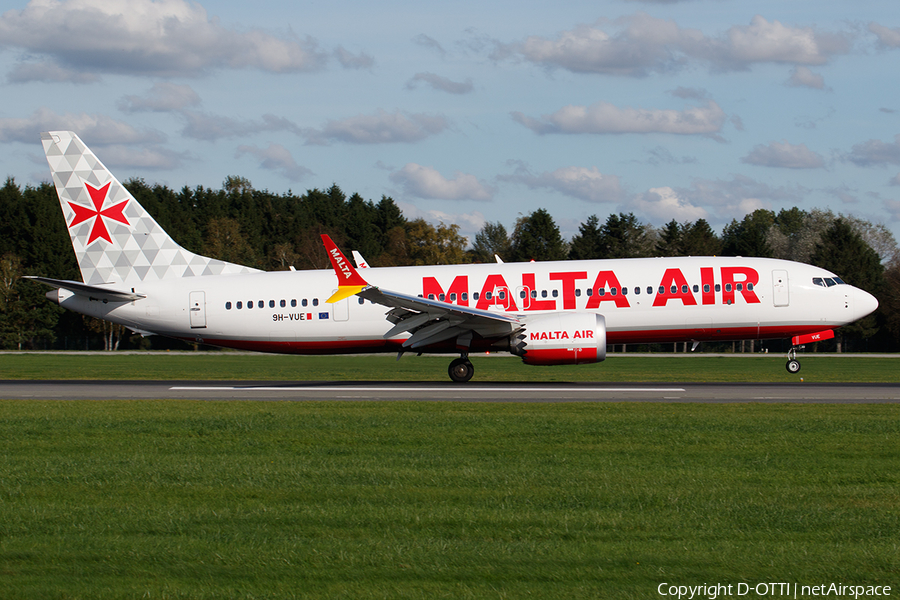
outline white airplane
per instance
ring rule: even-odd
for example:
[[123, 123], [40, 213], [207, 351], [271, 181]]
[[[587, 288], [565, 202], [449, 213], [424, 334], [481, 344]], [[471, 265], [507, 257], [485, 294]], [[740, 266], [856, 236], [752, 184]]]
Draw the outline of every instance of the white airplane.
[[531, 365], [596, 363], [605, 360], [607, 344], [704, 341], [793, 338], [786, 369], [799, 372], [795, 346], [833, 337], [833, 329], [866, 316], [877, 308], [876, 298], [823, 269], [794, 262], [762, 258], [706, 257], [536, 262], [381, 268], [355, 268], [327, 235], [322, 238], [334, 270], [264, 272], [191, 253], [175, 243], [73, 132], [42, 133], [42, 140], [83, 280], [79, 282], [37, 277], [32, 278], [56, 288], [46, 296], [67, 309], [121, 324], [136, 332], [237, 349], [298, 354], [384, 352], [459, 353], [448, 369], [454, 382], [468, 381], [474, 373], [469, 352], [506, 350]]

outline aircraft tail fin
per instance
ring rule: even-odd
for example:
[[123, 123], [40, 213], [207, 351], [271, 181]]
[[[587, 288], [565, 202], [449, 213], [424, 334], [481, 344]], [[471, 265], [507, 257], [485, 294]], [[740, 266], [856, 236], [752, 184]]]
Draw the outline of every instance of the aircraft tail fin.
[[140, 282], [205, 275], [251, 272], [255, 269], [201, 256], [188, 251], [176, 243], [99, 160], [74, 132], [56, 131], [41, 133], [42, 142], [84, 283], [91, 285], [114, 283], [130, 286]]

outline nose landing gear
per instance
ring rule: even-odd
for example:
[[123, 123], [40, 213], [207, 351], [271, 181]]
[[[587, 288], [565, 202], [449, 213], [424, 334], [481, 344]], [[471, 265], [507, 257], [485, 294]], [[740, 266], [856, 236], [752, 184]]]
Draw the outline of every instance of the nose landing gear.
[[458, 383], [468, 382], [474, 375], [474, 367], [468, 358], [468, 354], [465, 354], [451, 362], [448, 369], [448, 373], [452, 381]]
[[792, 346], [788, 353], [788, 360], [786, 364], [786, 369], [789, 373], [794, 374], [798, 373], [801, 368], [801, 364], [796, 358], [796, 348]]

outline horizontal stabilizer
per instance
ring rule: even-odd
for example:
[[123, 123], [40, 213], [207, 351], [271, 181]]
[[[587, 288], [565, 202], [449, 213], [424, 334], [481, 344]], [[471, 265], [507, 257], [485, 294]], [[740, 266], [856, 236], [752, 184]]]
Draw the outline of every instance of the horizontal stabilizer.
[[129, 291], [119, 290], [105, 287], [97, 286], [69, 280], [58, 280], [44, 277], [32, 276], [25, 276], [25, 278], [33, 280], [55, 288], [67, 290], [75, 294], [92, 298], [103, 301], [124, 302], [142, 299], [146, 296]]

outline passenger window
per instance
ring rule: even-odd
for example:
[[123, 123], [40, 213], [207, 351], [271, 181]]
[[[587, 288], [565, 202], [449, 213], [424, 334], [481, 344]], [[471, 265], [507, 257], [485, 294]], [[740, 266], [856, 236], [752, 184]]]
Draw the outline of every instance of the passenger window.
[[455, 293], [451, 293], [450, 296], [450, 300], [451, 302], [455, 302], [457, 299], [457, 294]]
[[610, 290], [610, 292], [612, 296], [616, 296], [618, 293], [618, 288], [614, 287], [613, 286]]
[[640, 293], [640, 287], [635, 287], [634, 290], [635, 295], [639, 295]]
[[621, 289], [622, 296], [627, 295], [627, 288], [623, 286]]
[[661, 294], [665, 294], [665, 287], [663, 286], [659, 286], [658, 293]]
[[533, 298], [537, 298], [537, 290], [531, 290], [531, 297]]
[[692, 289], [694, 293], [698, 293], [699, 291], [699, 286], [695, 284]]
[[248, 301], [247, 303], [247, 307], [248, 309], [252, 309], [254, 305], [253, 301]]
[[602, 288], [602, 287], [598, 289], [598, 295], [601, 296], [605, 296], [606, 292], [605, 288]]
[[681, 288], [681, 293], [683, 294], [687, 294], [689, 289], [687, 285], [682, 285]]
[[677, 292], [677, 286], [674, 285], [670, 287], [670, 290], [671, 294], [676, 294]]
[[269, 307], [271, 308], [275, 308], [275, 302], [274, 300], [270, 300], [269, 303]]
[[547, 290], [542, 290], [541, 293], [541, 297], [543, 298], [547, 298], [548, 292], [547, 294]]
[[575, 295], [576, 297], [580, 297], [581, 295], [581, 290], [580, 288], [576, 288], [575, 291]]
[[748, 282], [747, 285], [747, 290], [749, 291], [753, 291], [754, 287], [754, 285], [752, 282]]
[[232, 303], [230, 302], [226, 302], [225, 305], [226, 310], [231, 310], [232, 306]]
[[554, 298], [558, 297], [558, 290], [554, 289], [553, 291], [552, 289], [552, 295]]
[[473, 300], [478, 301], [479, 299], [479, 292], [474, 292], [472, 295]]
[[714, 288], [717, 293], [721, 291], [721, 285], [716, 283]]
[[519, 295], [521, 299], [525, 299], [526, 298], [526, 294], [525, 290], [521, 290]]
[[308, 305], [308, 301], [307, 299], [303, 299], [301, 303], [302, 307], [306, 307]]
[[710, 285], [708, 284], [704, 284], [703, 288], [703, 292], [705, 293], [709, 293], [710, 291]]
[[467, 301], [468, 299], [468, 294], [467, 292], [463, 292], [461, 297], [462, 301]]
[[648, 295], [652, 295], [653, 293], [653, 289], [651, 286], [647, 286], [647, 293]]
[[312, 305], [314, 306], [318, 306], [319, 302], [317, 298], [314, 298], [312, 301]]
[[593, 293], [593, 289], [591, 288], [587, 288], [586, 290], [586, 294], [588, 297], [592, 297]]
[[498, 295], [501, 300], [505, 299], [506, 297], [506, 292], [504, 291], [500, 291]]
[[280, 307], [284, 308], [285, 306], [286, 308], [286, 302], [283, 298], [281, 301], [280, 299]]
[[428, 299], [430, 300], [434, 300], [435, 298], [434, 294], [428, 294]]
[[359, 305], [363, 305], [364, 303], [364, 298], [360, 297], [359, 296], [358, 301]]
[[739, 283], [737, 284], [736, 285], [736, 290], [739, 292], [743, 291], [743, 284]]
[[263, 300], [259, 301], [258, 302], [257, 306], [260, 308], [264, 308], [265, 306], [265, 301], [261, 301]]
[[441, 293], [443, 294], [439, 294], [439, 299], [440, 301], [444, 301], [445, 299], [445, 294]]
[[731, 292], [732, 290], [732, 283], [731, 285], [730, 283], [725, 285], [725, 291], [727, 292]]
[[237, 301], [236, 304], [236, 308], [238, 309], [242, 309], [242, 303], [241, 301]]

